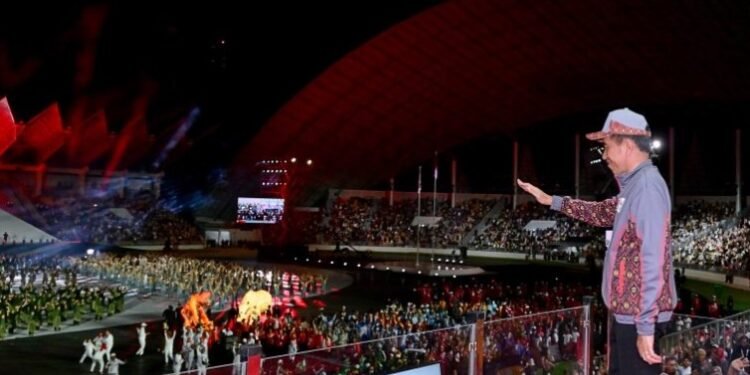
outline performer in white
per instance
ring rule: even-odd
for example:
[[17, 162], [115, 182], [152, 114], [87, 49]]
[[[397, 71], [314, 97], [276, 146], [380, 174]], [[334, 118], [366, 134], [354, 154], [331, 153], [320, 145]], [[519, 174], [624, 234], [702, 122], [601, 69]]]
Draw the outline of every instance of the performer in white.
[[241, 373], [241, 357], [240, 353], [239, 348], [240, 347], [239, 342], [235, 342], [232, 347], [233, 357], [233, 367], [232, 374], [235, 375], [240, 375]]
[[207, 371], [208, 360], [208, 356], [206, 352], [207, 350], [201, 345], [199, 346], [198, 347], [198, 353], [197, 357], [198, 357], [197, 363], [198, 375], [206, 375]]
[[104, 373], [105, 364], [104, 361], [104, 356], [106, 352], [105, 344], [102, 343], [101, 346], [95, 348], [95, 352], [92, 358], [92, 363], [90, 368], [90, 372], [94, 372], [97, 363], [99, 365], [99, 373]]
[[185, 343], [192, 339], [193, 335], [191, 328], [187, 327], [183, 327], [182, 332], [182, 342]]
[[204, 361], [206, 365], [209, 363], [208, 348], [208, 341], [209, 339], [208, 332], [206, 332], [203, 337], [200, 343], [200, 346], [204, 349], [202, 354], [202, 358], [198, 359]]
[[103, 339], [105, 346], [106, 344], [105, 355], [106, 357], [108, 362], [111, 361], [111, 352], [113, 348], [114, 342], [114, 338], [112, 334], [107, 330], [108, 331], [105, 331], [104, 341]]
[[172, 331], [172, 335], [169, 337], [169, 331], [165, 329], [164, 334], [165, 341], [164, 344], [164, 351], [163, 349], [165, 364], [169, 364], [169, 360], [174, 360], [173, 350], [174, 348], [174, 340], [177, 332]]
[[174, 374], [180, 374], [183, 362], [182, 354], [178, 353], [174, 355], [173, 370]]
[[146, 328], [147, 324], [144, 322], [145, 323], [141, 323], [141, 326], [136, 328], [137, 333], [138, 337], [139, 347], [138, 352], [137, 350], [136, 355], [141, 356], [143, 355], [145, 350], [146, 344], [146, 337], [150, 333], [146, 332]]
[[92, 361], [94, 357], [95, 347], [94, 343], [90, 340], [83, 340], [84, 352], [80, 359], [79, 363], [84, 363], [84, 361], [88, 358], [92, 359]]
[[194, 366], [195, 358], [195, 349], [191, 339], [183, 344], [183, 357], [186, 358], [186, 370], [192, 370]]
[[[290, 359], [294, 362], [295, 355], [298, 351], [298, 347], [297, 343], [296, 338], [292, 337], [289, 343], [288, 348], [288, 354], [290, 355]], [[403, 336], [406, 337], [406, 335]]]
[[119, 374], [119, 366], [125, 364], [126, 362], [121, 360], [117, 358], [116, 353], [111, 353], [111, 355], [112, 359], [107, 363], [107, 373], [110, 375], [115, 375]]

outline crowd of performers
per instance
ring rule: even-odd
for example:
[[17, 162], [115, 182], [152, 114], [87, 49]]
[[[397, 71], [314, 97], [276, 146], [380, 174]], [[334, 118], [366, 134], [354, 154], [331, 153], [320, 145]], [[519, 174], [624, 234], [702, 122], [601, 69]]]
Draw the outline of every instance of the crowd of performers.
[[69, 259], [84, 273], [102, 279], [110, 280], [149, 292], [161, 292], [186, 302], [190, 295], [202, 290], [211, 291], [212, 307], [223, 308], [242, 296], [245, 292], [253, 290], [266, 290], [275, 296], [302, 297], [317, 293], [327, 288], [328, 277], [322, 273], [296, 273], [275, 269], [264, 269], [235, 263], [173, 256], [155, 255], [127, 255], [123, 256], [104, 254], [91, 258], [73, 258]]
[[[471, 333], [468, 325], [480, 317], [490, 321], [579, 306], [584, 295], [595, 294], [594, 290], [579, 283], [569, 284], [541, 281], [530, 283], [501, 282], [494, 279], [444, 280], [417, 285], [409, 302], [393, 301], [381, 307], [365, 311], [350, 310], [345, 307], [331, 311], [321, 310], [318, 315], [303, 316], [298, 314], [293, 297], [325, 292], [328, 286], [324, 275], [260, 269], [236, 264], [168, 256], [116, 256], [107, 254], [87, 259], [68, 259], [69, 265], [82, 273], [151, 291], [173, 295], [186, 302], [183, 306], [165, 311], [164, 326], [135, 326], [140, 347], [136, 355], [148, 355], [147, 342], [154, 346], [172, 371], [198, 370], [201, 374], [209, 364], [209, 353], [225, 353], [221, 358], [233, 357], [236, 366], [246, 359], [246, 346], [261, 345], [265, 355], [293, 354], [273, 361], [266, 361], [264, 372], [285, 373], [341, 372], [346, 373], [379, 373], [423, 363], [439, 362], [447, 374], [468, 367]], [[549, 369], [562, 362], [574, 363], [580, 352], [580, 310], [565, 310], [560, 312], [485, 324], [485, 368], [504, 368]], [[243, 315], [244, 295], [260, 290], [274, 297], [273, 302], [259, 307], [250, 317]], [[103, 353], [100, 365], [96, 353], [112, 349], [112, 345], [93, 342], [92, 367], [108, 369], [108, 357]], [[315, 357], [294, 354], [313, 349], [326, 349], [326, 356], [336, 357], [338, 361], [328, 361]], [[193, 319], [197, 316], [205, 316], [211, 319]], [[593, 330], [601, 332], [601, 323]], [[594, 311], [604, 311], [596, 304]], [[594, 322], [604, 322], [602, 316]]]
[[58, 331], [66, 324], [76, 325], [86, 320], [100, 320], [123, 310], [126, 289], [119, 287], [100, 285], [79, 285], [78, 278], [80, 270], [66, 258], [56, 257], [42, 259], [34, 256], [8, 256], [0, 255], [0, 339], [10, 335], [25, 333], [32, 336], [42, 327]]

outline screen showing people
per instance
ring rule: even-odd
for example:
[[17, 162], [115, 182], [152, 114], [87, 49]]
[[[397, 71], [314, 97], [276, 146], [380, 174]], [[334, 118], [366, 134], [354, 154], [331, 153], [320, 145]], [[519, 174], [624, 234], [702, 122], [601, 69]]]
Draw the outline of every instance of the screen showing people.
[[277, 223], [282, 220], [284, 209], [284, 199], [274, 198], [256, 198], [238, 197], [237, 223], [260, 224], [272, 224]]

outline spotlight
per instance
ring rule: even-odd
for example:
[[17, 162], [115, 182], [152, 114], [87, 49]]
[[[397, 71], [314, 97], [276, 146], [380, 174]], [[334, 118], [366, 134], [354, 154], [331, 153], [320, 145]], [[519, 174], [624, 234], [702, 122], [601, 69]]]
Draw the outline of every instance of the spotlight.
[[296, 157], [293, 157], [290, 159], [291, 163], [296, 163], [297, 160]]
[[660, 140], [656, 139], [654, 139], [651, 145], [652, 149], [657, 150], [658, 150], [661, 148], [662, 144]]
[[90, 248], [86, 250], [86, 254], [89, 256], [93, 256], [95, 254], [95, 250], [92, 248]]
[[306, 162], [306, 163], [308, 166], [312, 165], [313, 162], [312, 159], [308, 159]]

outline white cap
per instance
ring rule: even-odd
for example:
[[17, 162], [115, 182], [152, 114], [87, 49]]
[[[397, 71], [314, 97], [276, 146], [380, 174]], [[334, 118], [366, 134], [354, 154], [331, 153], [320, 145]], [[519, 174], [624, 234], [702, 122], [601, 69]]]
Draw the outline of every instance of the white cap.
[[590, 140], [600, 140], [610, 135], [616, 134], [621, 135], [648, 136], [652, 135], [648, 128], [648, 124], [644, 116], [627, 108], [610, 111], [601, 131], [586, 134], [586, 138]]

